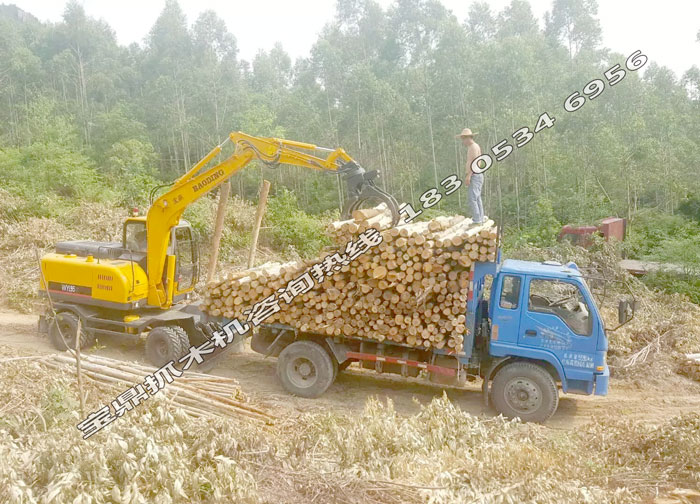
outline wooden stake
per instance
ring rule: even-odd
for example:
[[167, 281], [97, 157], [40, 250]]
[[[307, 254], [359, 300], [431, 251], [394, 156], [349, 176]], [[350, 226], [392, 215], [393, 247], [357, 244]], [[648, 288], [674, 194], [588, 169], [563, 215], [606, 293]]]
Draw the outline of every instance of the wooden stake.
[[270, 186], [270, 182], [264, 179], [260, 194], [253, 231], [253, 235], [248, 263], [248, 268], [253, 268], [255, 257], [259, 232], [267, 201]]
[[56, 326], [62, 341], [70, 353], [72, 352], [76, 359], [77, 367], [77, 376], [79, 400], [80, 401], [81, 417], [85, 417], [85, 408], [82, 384], [82, 378], [80, 360], [80, 343], [81, 319], [78, 315], [78, 321], [76, 337], [76, 350], [71, 349], [68, 345], [57, 321], [56, 320], [57, 314], [48, 288], [48, 284], [45, 279], [37, 247], [34, 248], [35, 257], [38, 263], [41, 281], [45, 289], [49, 303], [50, 309], [53, 315]]
[[80, 408], [81, 418], [85, 418], [85, 400], [83, 390], [83, 386], [81, 364], [81, 319], [82, 318], [78, 317], [78, 321], [76, 338], [75, 349], [75, 353], [77, 372], [77, 379]]
[[226, 207], [230, 190], [230, 179], [221, 185], [216, 219], [215, 223], [215, 227], [211, 243], [207, 279], [207, 283], [212, 282], [217, 265], [220, 242], [225, 215]]

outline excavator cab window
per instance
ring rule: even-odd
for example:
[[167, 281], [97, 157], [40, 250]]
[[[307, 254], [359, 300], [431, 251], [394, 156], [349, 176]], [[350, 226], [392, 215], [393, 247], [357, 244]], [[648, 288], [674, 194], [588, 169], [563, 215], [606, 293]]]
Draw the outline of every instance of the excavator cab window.
[[198, 275], [198, 249], [195, 237], [192, 228], [188, 225], [175, 227], [175, 241], [176, 267], [175, 276], [177, 283], [177, 290], [181, 292], [195, 286]]
[[124, 226], [124, 233], [123, 238], [124, 244], [124, 248], [132, 252], [147, 253], [147, 238], [146, 223], [142, 221], [127, 221]]

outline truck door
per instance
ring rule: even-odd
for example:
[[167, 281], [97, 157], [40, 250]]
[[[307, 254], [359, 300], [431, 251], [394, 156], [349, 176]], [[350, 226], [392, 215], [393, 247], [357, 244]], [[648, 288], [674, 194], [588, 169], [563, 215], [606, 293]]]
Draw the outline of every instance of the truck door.
[[502, 274], [499, 279], [500, 284], [495, 288], [500, 289], [498, 297], [496, 298], [497, 306], [493, 307], [492, 333], [497, 333], [491, 336], [498, 341], [516, 343], [519, 334], [520, 318], [522, 298], [522, 292], [523, 276], [508, 274]]
[[[567, 380], [579, 380], [592, 382], [597, 336], [594, 328], [592, 311], [590, 306], [577, 283], [561, 279], [539, 278], [528, 276], [518, 340], [520, 346], [547, 349], [556, 355], [564, 368]], [[575, 387], [577, 382], [568, 382]]]

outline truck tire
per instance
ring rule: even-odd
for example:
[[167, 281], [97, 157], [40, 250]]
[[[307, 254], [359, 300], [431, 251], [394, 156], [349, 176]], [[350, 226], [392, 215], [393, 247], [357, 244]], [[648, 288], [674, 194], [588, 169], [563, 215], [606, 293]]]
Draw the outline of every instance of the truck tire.
[[542, 423], [549, 419], [557, 409], [559, 397], [556, 383], [547, 371], [540, 366], [529, 362], [514, 362], [506, 365], [497, 372], [492, 384], [492, 401], [498, 412], [510, 418], [519, 417], [522, 421]]
[[[78, 326], [78, 317], [75, 313], [68, 311], [63, 311], [58, 313], [49, 326], [49, 336], [54, 346], [59, 350], [75, 349], [76, 337]], [[91, 347], [95, 339], [94, 334], [87, 331], [81, 327], [80, 348], [85, 349]]]
[[313, 398], [317, 397], [324, 393], [333, 382], [335, 378], [333, 359], [323, 347], [315, 342], [303, 340], [294, 342], [283, 349], [278, 358], [277, 367], [277, 374], [284, 387], [288, 392], [302, 397]]
[[145, 350], [148, 361], [154, 365], [159, 367], [167, 363], [172, 360], [177, 362], [178, 359], [188, 351], [190, 344], [186, 331], [180, 326], [160, 326], [151, 329], [146, 340], [146, 346]]

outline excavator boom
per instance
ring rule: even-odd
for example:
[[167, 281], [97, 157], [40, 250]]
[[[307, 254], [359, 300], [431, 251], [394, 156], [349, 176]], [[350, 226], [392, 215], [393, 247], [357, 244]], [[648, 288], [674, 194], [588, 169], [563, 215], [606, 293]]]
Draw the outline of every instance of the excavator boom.
[[[378, 171], [367, 172], [342, 149], [324, 149], [312, 144], [274, 138], [256, 137], [240, 132], [232, 132], [228, 139], [234, 146], [233, 154], [214, 166], [204, 169], [211, 161], [221, 153], [226, 142], [216, 147], [186, 173], [174, 182], [171, 188], [154, 202], [147, 214], [147, 238], [148, 304], [168, 308], [172, 303], [172, 289], [169, 293], [163, 281], [165, 268], [167, 281], [172, 286], [175, 257], [167, 255], [170, 230], [176, 226], [187, 206], [214, 189], [253, 160], [257, 159], [268, 165], [288, 164], [323, 171], [336, 172], [344, 177], [347, 187], [347, 198], [342, 218], [350, 218], [350, 213], [368, 201], [385, 202], [392, 214], [393, 226], [399, 222], [398, 202], [375, 184]], [[318, 157], [310, 152], [327, 152], [326, 157]]]

